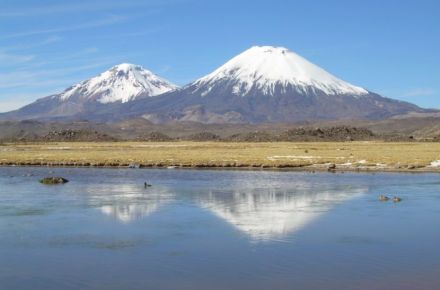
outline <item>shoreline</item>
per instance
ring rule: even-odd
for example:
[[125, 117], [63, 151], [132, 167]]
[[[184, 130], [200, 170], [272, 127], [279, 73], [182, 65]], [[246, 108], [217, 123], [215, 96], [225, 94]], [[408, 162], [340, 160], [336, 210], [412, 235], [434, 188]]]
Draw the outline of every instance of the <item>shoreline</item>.
[[168, 165], [146, 164], [140, 164], [135, 167], [125, 164], [114, 164], [110, 165], [92, 164], [76, 164], [54, 163], [47, 164], [43, 163], [24, 164], [22, 163], [7, 163], [9, 164], [0, 163], [0, 167], [20, 167], [25, 168], [30, 167], [44, 168], [42, 167], [53, 168], [68, 168], [97, 169], [153, 169], [180, 170], [184, 169], [197, 170], [234, 170], [257, 171], [281, 171], [304, 172], [313, 173], [317, 172], [342, 173], [422, 173], [440, 173], [440, 168], [428, 167], [424, 167], [411, 169], [405, 168], [366, 167], [338, 167], [331, 169], [321, 164], [314, 165], [294, 166], [284, 165], [274, 166], [243, 165], [236, 166], [208, 165], [199, 164], [191, 165]]

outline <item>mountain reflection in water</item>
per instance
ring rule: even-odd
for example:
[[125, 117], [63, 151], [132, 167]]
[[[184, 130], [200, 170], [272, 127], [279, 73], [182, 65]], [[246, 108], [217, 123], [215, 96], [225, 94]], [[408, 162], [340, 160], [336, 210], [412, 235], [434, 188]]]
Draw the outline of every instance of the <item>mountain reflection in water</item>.
[[208, 210], [240, 231], [247, 234], [252, 240], [261, 241], [279, 239], [286, 235], [296, 232], [338, 204], [367, 192], [368, 188], [343, 187], [339, 188], [319, 187], [300, 180], [293, 181], [288, 184], [283, 183], [269, 184], [270, 188], [265, 184], [265, 180], [244, 183], [232, 185], [238, 189], [214, 190], [210, 188], [179, 195], [173, 194], [173, 189], [164, 187], [153, 187], [146, 190], [138, 185], [123, 184], [119, 185], [94, 185], [86, 190], [90, 193], [89, 204], [94, 207], [99, 208], [102, 213], [115, 218], [123, 223], [128, 223], [147, 217], [164, 205], [172, 201], [189, 195], [194, 203], [204, 209]]
[[112, 184], [110, 185], [94, 185], [89, 187], [87, 191], [90, 193], [89, 200], [89, 204], [93, 207], [99, 208], [102, 213], [112, 217], [124, 223], [129, 223], [143, 218], [151, 214], [156, 211], [162, 206], [173, 200], [173, 195], [163, 188], [149, 188], [145, 190], [139, 185], [126, 184], [116, 185]]
[[[134, 289], [208, 289], [212, 290], [233, 289], [325, 289], [388, 290], [437, 289], [440, 282], [440, 252], [437, 247], [440, 236], [440, 184], [438, 174], [416, 174], [384, 173], [370, 174], [348, 173], [341, 174], [274, 171], [190, 170], [149, 169], [145, 170], [81, 168], [49, 168], [6, 167], [0, 169], [0, 272], [0, 289], [15, 290]], [[71, 182], [58, 186], [49, 186], [38, 183], [39, 179], [49, 175], [48, 170], [54, 170], [53, 175], [67, 177]], [[385, 193], [402, 197], [401, 203], [379, 201], [378, 196]], [[154, 185], [144, 189], [145, 179]]]
[[360, 195], [366, 192], [367, 188], [348, 188], [350, 189], [318, 192], [311, 189], [304, 191], [252, 190], [252, 189], [231, 192], [213, 191], [200, 199], [201, 205], [229, 223], [239, 230], [247, 234], [254, 240], [258, 240], [262, 241], [267, 240], [279, 239], [288, 234], [291, 234], [299, 230], [338, 204]]

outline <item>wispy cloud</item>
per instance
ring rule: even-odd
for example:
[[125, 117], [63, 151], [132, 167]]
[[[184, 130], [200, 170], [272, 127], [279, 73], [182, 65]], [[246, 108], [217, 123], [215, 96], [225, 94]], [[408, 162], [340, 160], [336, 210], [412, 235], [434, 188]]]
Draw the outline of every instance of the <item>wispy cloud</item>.
[[414, 97], [431, 96], [436, 94], [438, 93], [434, 90], [430, 88], [417, 88], [408, 91], [402, 94], [401, 97], [407, 98], [410, 97]]
[[58, 35], [48, 36], [47, 38], [42, 40], [43, 41], [33, 42], [21, 43], [17, 45], [5, 46], [2, 47], [2, 50], [11, 52], [12, 51], [21, 51], [41, 47], [55, 43], [56, 43], [62, 40], [62, 37], [56, 36]]
[[98, 20], [83, 23], [75, 25], [60, 27], [47, 29], [35, 30], [13, 33], [0, 36], [0, 39], [6, 39], [24, 37], [37, 35], [58, 33], [74, 31], [92, 28], [107, 26], [117, 24], [123, 22], [129, 18], [117, 15], [112, 15], [108, 17]]
[[48, 5], [44, 6], [40, 5], [31, 7], [23, 7], [20, 9], [8, 10], [4, 10], [0, 12], [0, 17], [22, 17], [37, 16], [55, 14], [75, 13], [82, 12], [88, 12], [108, 10], [118, 8], [129, 7], [133, 7], [138, 6], [143, 4], [139, 2], [129, 1], [125, 3], [121, 1], [113, 2], [109, 1], [103, 2], [102, 1], [96, 2], [88, 1], [90, 2], [76, 1], [78, 2], [64, 3], [61, 5]]
[[157, 73], [162, 74], [169, 72], [171, 69], [172, 71], [172, 66], [168, 65], [164, 65], [158, 69], [157, 72]]
[[141, 7], [155, 7], [184, 1], [182, 0], [160, 0], [138, 1], [133, 0], [119, 1], [113, 1], [109, 0], [107, 1], [72, 1], [69, 3], [65, 3], [57, 5], [42, 5], [27, 7], [22, 7], [19, 9], [6, 10], [0, 11], [0, 17], [27, 17], [56, 14], [68, 14], [88, 12], [99, 11], [109, 11], [117, 9], [121, 9]]
[[162, 27], [155, 27], [145, 30], [138, 31], [125, 33], [118, 36], [136, 37], [140, 36], [144, 36], [157, 33], [163, 31], [165, 28], [165, 26], [160, 26]]
[[2, 63], [2, 65], [13, 65], [25, 63], [32, 61], [35, 57], [34, 55], [23, 55], [15, 54], [3, 51], [0, 50], [0, 63]]
[[110, 61], [104, 61], [102, 62], [95, 62], [90, 64], [72, 67], [67, 67], [54, 69], [36, 70], [23, 70], [4, 73], [0, 73], [0, 89], [27, 88], [25, 89], [40, 87], [51, 86], [55, 87], [72, 85], [77, 80], [73, 80], [69, 75], [73, 73], [77, 73], [83, 71], [87, 71], [96, 68], [105, 66], [109, 66], [114, 63]]
[[85, 48], [71, 54], [63, 54], [62, 56], [62, 60], [66, 61], [67, 60], [75, 59], [94, 54], [99, 52], [99, 49], [96, 47], [87, 47], [89, 48]]

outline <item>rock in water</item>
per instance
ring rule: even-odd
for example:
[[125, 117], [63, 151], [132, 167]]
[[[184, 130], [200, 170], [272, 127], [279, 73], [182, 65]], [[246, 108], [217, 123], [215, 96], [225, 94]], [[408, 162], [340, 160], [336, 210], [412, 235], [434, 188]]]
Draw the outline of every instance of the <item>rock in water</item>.
[[56, 184], [63, 184], [68, 182], [70, 181], [62, 177], [46, 177], [42, 179], [41, 178], [40, 183], [45, 184], [51, 185]]

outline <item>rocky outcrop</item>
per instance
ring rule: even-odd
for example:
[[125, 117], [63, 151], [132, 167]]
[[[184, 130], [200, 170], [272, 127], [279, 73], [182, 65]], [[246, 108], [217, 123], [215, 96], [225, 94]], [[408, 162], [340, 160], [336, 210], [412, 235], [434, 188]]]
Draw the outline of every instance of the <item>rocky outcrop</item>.
[[277, 141], [278, 137], [270, 134], [264, 131], [257, 131], [253, 132], [238, 134], [234, 134], [224, 139], [224, 141], [235, 142], [268, 142]]
[[373, 132], [365, 128], [361, 128], [342, 126], [337, 127], [317, 128], [297, 128], [289, 130], [283, 133], [279, 137], [279, 141], [344, 141], [367, 140], [371, 140], [374, 136]]
[[48, 134], [41, 138], [43, 142], [44, 141], [60, 141], [58, 142], [65, 141], [115, 141], [116, 139], [106, 134], [99, 133], [98, 131], [78, 130], [67, 129], [65, 130], [58, 130], [50, 131]]
[[221, 137], [220, 136], [210, 132], [201, 132], [189, 136], [183, 139], [186, 139], [184, 140], [197, 141], [220, 141], [221, 139]]
[[140, 138], [137, 139], [141, 141], [156, 142], [162, 142], [171, 141], [174, 139], [163, 133], [155, 131], [152, 132], [146, 135], [140, 137]]

